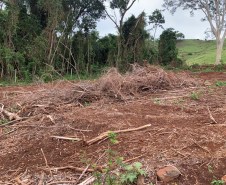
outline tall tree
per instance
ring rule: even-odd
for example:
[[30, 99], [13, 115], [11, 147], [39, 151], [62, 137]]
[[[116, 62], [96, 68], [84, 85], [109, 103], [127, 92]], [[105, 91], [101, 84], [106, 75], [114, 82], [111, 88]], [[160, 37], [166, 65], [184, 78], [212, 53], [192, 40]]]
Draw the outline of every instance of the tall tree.
[[202, 20], [204, 21], [208, 21], [210, 25], [211, 31], [215, 37], [216, 39], [217, 48], [215, 65], [217, 65], [221, 63], [221, 56], [223, 44], [226, 36], [226, 1], [224, 0], [172, 0], [164, 0], [164, 5], [162, 5], [168, 9], [170, 9], [171, 13], [175, 12], [177, 8], [181, 7], [184, 9], [188, 9], [191, 11], [191, 15], [194, 15], [194, 11], [199, 10], [203, 12], [205, 16]]
[[163, 24], [165, 23], [165, 19], [161, 12], [162, 11], [157, 9], [152, 13], [153, 14], [149, 16], [149, 24], [153, 24], [154, 32], [153, 41], [154, 39], [154, 49], [155, 47], [155, 35], [158, 27], [162, 28], [163, 29], [164, 29], [162, 25]]
[[177, 61], [178, 51], [176, 47], [176, 38], [177, 40], [176, 34], [176, 30], [175, 32], [173, 28], [169, 28], [165, 30], [164, 30], [162, 34], [160, 35], [159, 46], [159, 50], [160, 64], [167, 65], [171, 63], [173, 61]]
[[124, 65], [128, 67], [129, 63], [133, 63], [135, 62], [143, 64], [143, 55], [145, 48], [145, 41], [148, 39], [149, 35], [145, 29], [146, 23], [145, 17], [145, 13], [143, 11], [137, 18], [133, 15], [126, 20], [123, 25], [122, 30], [124, 41], [122, 44], [123, 53], [123, 57], [125, 61]]
[[122, 58], [122, 51], [123, 43], [125, 43], [125, 39], [123, 35], [122, 28], [123, 28], [123, 24], [125, 16], [129, 9], [133, 6], [136, 1], [137, 0], [111, 0], [110, 3], [110, 7], [113, 11], [114, 10], [118, 9], [119, 10], [120, 18], [118, 23], [117, 21], [117, 17], [114, 16], [109, 14], [105, 8], [105, 11], [107, 15], [115, 25], [117, 29], [118, 33], [118, 51], [116, 64], [116, 68], [119, 68], [119, 63], [121, 62]]
[[178, 31], [176, 31], [176, 36], [178, 41], [179, 41], [185, 38], [185, 35], [182, 33]]

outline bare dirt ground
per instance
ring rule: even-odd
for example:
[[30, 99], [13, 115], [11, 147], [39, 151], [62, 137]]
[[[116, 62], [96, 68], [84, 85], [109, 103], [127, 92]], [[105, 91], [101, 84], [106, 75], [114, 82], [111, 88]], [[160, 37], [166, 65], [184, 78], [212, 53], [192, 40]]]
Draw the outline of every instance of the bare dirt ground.
[[[226, 86], [216, 87], [216, 80], [226, 81], [226, 72], [202, 72], [196, 74], [190, 73], [185, 76], [196, 83], [169, 87], [163, 84], [147, 90], [143, 87], [143, 92], [134, 91], [129, 94], [120, 94], [120, 92], [106, 92], [107, 96], [99, 95], [96, 90], [92, 95], [87, 89], [97, 82], [84, 82], [82, 86], [73, 86], [72, 82], [57, 82], [45, 84], [38, 84], [0, 87], [0, 101], [2, 109], [18, 115], [22, 120], [13, 121], [9, 125], [7, 116], [1, 112], [0, 139], [0, 184], [19, 184], [18, 178], [22, 181], [21, 184], [75, 184], [83, 181], [90, 176], [92, 172], [87, 172], [78, 180], [86, 166], [84, 159], [92, 164], [97, 162], [97, 166], [105, 166], [108, 160], [106, 150], [110, 147], [108, 139], [101, 140], [90, 145], [86, 143], [104, 132], [137, 128], [151, 123], [151, 127], [135, 131], [117, 134], [117, 139], [119, 143], [113, 146], [112, 150], [117, 151], [117, 155], [122, 157], [129, 164], [136, 162], [142, 162], [144, 170], [148, 172], [145, 180], [145, 184], [164, 184], [157, 179], [156, 172], [166, 166], [174, 166], [180, 170], [181, 176], [168, 184], [188, 185], [195, 184], [204, 185], [211, 184], [214, 175], [218, 180], [226, 174]], [[81, 141], [60, 139], [52, 136], [77, 138]], [[197, 95], [198, 99], [190, 97], [193, 92]], [[212, 167], [213, 174], [209, 173], [208, 166]], [[184, 72], [170, 74], [184, 75]], [[216, 125], [212, 121], [211, 116], [215, 119]], [[91, 166], [88, 171], [93, 171]]]

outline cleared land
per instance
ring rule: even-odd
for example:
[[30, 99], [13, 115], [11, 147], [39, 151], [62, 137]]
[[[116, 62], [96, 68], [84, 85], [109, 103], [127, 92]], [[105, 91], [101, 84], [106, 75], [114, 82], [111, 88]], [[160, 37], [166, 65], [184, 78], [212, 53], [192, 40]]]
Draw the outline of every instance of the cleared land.
[[[83, 161], [89, 161], [93, 164], [99, 159], [96, 166], [105, 167], [109, 158], [105, 152], [109, 147], [109, 139], [104, 139], [87, 146], [89, 141], [107, 131], [117, 131], [138, 128], [151, 123], [151, 127], [131, 132], [121, 133], [117, 135], [118, 144], [114, 145], [112, 150], [118, 151], [117, 155], [123, 157], [125, 161], [129, 160], [129, 164], [140, 161], [143, 165], [143, 169], [148, 172], [144, 183], [162, 184], [156, 177], [156, 172], [167, 165], [173, 165], [179, 169], [182, 175], [170, 184], [189, 185], [193, 184], [208, 185], [213, 179], [213, 175], [218, 179], [225, 175], [226, 161], [226, 86], [222, 84], [217, 84], [216, 80], [225, 81], [226, 77], [226, 72], [203, 72], [194, 74], [182, 72], [177, 73], [167, 72], [155, 67], [140, 68], [136, 67], [131, 74], [121, 75], [113, 70], [97, 81], [91, 82], [87, 81], [78, 83], [64, 82], [57, 82], [46, 84], [40, 84], [0, 87], [0, 99], [4, 109], [25, 119], [7, 124], [7, 115], [1, 113], [0, 142], [0, 183], [5, 184], [17, 184], [14, 179], [18, 177], [25, 183], [37, 184], [41, 182], [49, 184], [59, 181], [71, 181], [71, 184], [75, 184], [87, 165]], [[60, 139], [51, 136], [77, 138], [81, 141]], [[86, 172], [79, 181], [83, 181], [90, 176], [92, 172]], [[213, 174], [209, 172], [208, 166], [212, 166]], [[217, 124], [212, 121], [211, 116], [216, 120]], [[91, 165], [89, 171], [93, 171]], [[196, 93], [198, 99], [194, 98]], [[147, 80], [145, 85], [143, 80]]]

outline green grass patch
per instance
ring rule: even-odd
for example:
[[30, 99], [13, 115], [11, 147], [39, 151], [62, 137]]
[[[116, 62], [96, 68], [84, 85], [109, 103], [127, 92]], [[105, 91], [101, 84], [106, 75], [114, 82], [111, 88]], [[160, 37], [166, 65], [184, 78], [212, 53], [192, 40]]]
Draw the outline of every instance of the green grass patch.
[[[186, 39], [182, 41], [177, 43], [177, 47], [179, 51], [179, 58], [183, 59], [181, 60], [186, 60], [186, 63], [189, 65], [199, 64], [200, 65], [211, 65], [215, 63], [216, 57], [216, 49], [217, 51], [216, 41], [214, 40], [205, 41], [205, 40], [190, 39]], [[222, 54], [222, 62], [225, 63], [226, 61], [226, 42], [225, 42], [223, 47]]]

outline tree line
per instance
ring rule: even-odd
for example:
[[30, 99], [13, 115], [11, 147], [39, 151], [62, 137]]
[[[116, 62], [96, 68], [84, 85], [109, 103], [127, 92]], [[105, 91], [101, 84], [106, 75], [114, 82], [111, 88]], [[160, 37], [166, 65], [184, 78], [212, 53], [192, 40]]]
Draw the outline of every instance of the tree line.
[[[172, 62], [181, 64], [182, 62], [177, 56], [176, 41], [184, 38], [183, 34], [171, 28], [164, 30], [159, 40], [156, 40], [155, 35], [157, 28], [162, 28], [165, 21], [163, 16], [161, 10], [156, 10], [149, 15], [143, 11], [137, 16], [133, 15], [125, 19], [126, 14], [134, 4], [136, 0], [110, 0], [110, 9], [118, 13], [118, 18], [111, 14], [106, 7], [106, 0], [5, 0], [0, 0], [0, 74], [1, 80], [10, 80], [16, 77], [25, 80], [31, 80], [35, 77], [41, 76], [44, 74], [50, 74], [54, 71], [62, 75], [72, 73], [78, 75], [92, 75], [99, 72], [103, 67], [115, 67], [122, 72], [127, 71], [131, 63], [135, 63], [143, 64], [143, 60], [147, 60], [150, 63], [156, 63], [166, 65]], [[97, 20], [109, 18], [117, 29], [117, 35], [110, 34], [101, 38], [96, 28]], [[165, 6], [169, 8], [176, 6], [169, 1], [165, 1]], [[152, 34], [145, 28], [149, 23], [153, 28]]]

